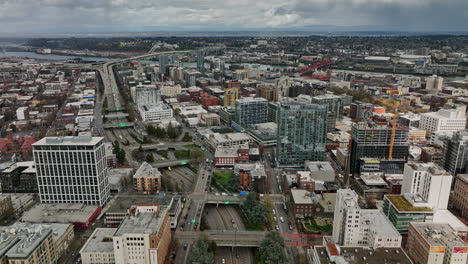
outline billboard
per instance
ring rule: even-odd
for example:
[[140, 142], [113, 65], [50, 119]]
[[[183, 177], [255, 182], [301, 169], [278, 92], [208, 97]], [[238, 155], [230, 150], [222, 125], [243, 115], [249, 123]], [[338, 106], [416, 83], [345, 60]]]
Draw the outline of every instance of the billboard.
[[445, 247], [441, 246], [434, 246], [430, 248], [430, 253], [444, 253], [445, 251]]
[[453, 253], [462, 254], [468, 254], [468, 247], [454, 247], [453, 249]]

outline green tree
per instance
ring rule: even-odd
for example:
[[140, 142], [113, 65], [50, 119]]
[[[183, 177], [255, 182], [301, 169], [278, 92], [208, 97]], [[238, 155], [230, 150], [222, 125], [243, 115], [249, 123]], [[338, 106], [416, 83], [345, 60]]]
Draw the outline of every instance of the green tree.
[[240, 176], [237, 174], [231, 174], [231, 175], [228, 179], [225, 185], [225, 189], [230, 192], [234, 192], [238, 191], [238, 189], [240, 185]]
[[125, 161], [125, 150], [123, 149], [119, 149], [119, 150], [116, 154], [116, 158], [118, 163], [121, 164], [123, 164]]
[[141, 144], [140, 145], [138, 149], [139, 152], [143, 152], [144, 151]]
[[184, 137], [182, 139], [183, 142], [188, 142], [192, 140], [192, 138], [187, 131], [186, 133], [185, 131]]
[[202, 237], [195, 242], [191, 250], [190, 255], [191, 263], [204, 264], [210, 264], [214, 262], [214, 254], [210, 249], [210, 244], [207, 238]]
[[243, 202], [242, 207], [246, 215], [247, 219], [251, 224], [258, 225], [265, 225], [267, 217], [267, 212], [265, 206], [256, 200], [256, 196], [255, 192], [250, 192], [247, 196], [245, 201]]
[[117, 154], [116, 155], [120, 152], [120, 145], [118, 141], [116, 141], [118, 140], [114, 141], [113, 146], [113, 154]]
[[261, 244], [260, 249], [262, 262], [266, 264], [284, 264], [288, 263], [287, 258], [285, 252], [285, 248], [284, 239], [280, 236], [278, 232], [270, 231], [266, 235]]
[[169, 138], [173, 139], [177, 138], [179, 134], [177, 130], [172, 124], [171, 122], [170, 122], [167, 128], [167, 134]]
[[153, 154], [150, 153], [146, 155], [146, 162], [151, 163], [153, 163], [155, 161], [154, 158]]
[[200, 162], [204, 160], [205, 156], [205, 152], [198, 148], [192, 148], [189, 153], [190, 159], [192, 159]]

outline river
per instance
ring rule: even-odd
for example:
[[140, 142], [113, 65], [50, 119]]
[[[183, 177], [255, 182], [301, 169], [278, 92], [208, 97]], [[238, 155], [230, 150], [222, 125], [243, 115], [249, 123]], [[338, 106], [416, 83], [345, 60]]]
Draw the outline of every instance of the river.
[[4, 53], [0, 53], [0, 57], [19, 57], [35, 59], [54, 60], [62, 60], [79, 59], [77, 58], [87, 61], [110, 61], [115, 60], [114, 58], [94, 57], [78, 56], [68, 55], [46, 54], [40, 54], [32, 52], [6, 52]]

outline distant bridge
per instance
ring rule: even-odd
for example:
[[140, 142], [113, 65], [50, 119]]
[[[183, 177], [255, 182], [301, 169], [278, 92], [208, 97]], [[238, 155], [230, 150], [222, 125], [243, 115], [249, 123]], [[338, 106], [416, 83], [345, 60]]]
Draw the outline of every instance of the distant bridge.
[[316, 69], [332, 65], [335, 62], [331, 61], [321, 61], [323, 62], [318, 62], [310, 65], [304, 68], [299, 69], [296, 71], [302, 75], [311, 72], [315, 71]]

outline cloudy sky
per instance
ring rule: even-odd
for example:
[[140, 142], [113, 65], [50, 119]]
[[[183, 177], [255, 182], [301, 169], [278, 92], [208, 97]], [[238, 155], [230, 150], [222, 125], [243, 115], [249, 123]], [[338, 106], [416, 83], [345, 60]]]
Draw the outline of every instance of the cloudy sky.
[[0, 33], [43, 33], [102, 32], [152, 31], [163, 30], [215, 30], [284, 29], [288, 28], [313, 30], [334, 28], [340, 30], [347, 29], [366, 29], [416, 31], [468, 31], [468, 0], [0, 0]]

